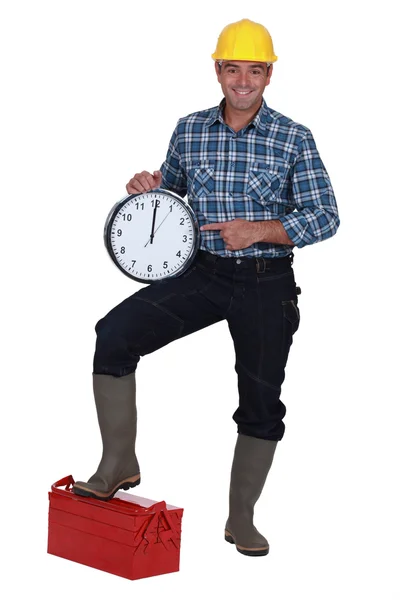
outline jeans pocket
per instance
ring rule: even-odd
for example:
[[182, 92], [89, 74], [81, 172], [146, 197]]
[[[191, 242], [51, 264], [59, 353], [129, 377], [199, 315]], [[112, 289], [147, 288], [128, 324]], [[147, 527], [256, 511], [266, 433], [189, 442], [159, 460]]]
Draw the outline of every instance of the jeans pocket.
[[296, 300], [290, 300], [286, 301], [282, 301], [283, 311], [284, 318], [291, 324], [292, 336], [296, 333], [299, 327], [300, 321], [300, 313], [298, 305]]
[[184, 279], [191, 275], [194, 271], [196, 271], [197, 266], [196, 264], [192, 264], [179, 276], [183, 279]]
[[266, 283], [282, 279], [288, 278], [290, 277], [292, 281], [294, 277], [292, 269], [289, 270], [284, 272], [279, 273], [267, 271], [263, 273], [257, 273], [257, 279], [258, 283]]
[[199, 262], [197, 265], [200, 271], [201, 271], [210, 277], [215, 275], [217, 270], [215, 264], [210, 262], [211, 263], [206, 264]]

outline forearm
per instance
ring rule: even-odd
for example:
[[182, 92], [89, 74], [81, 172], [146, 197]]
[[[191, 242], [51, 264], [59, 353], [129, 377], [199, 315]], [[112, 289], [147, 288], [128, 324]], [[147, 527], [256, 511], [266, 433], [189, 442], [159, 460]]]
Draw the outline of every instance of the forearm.
[[290, 193], [288, 195], [289, 202], [294, 205], [295, 210], [279, 218], [284, 229], [297, 248], [323, 241], [334, 235], [340, 224], [335, 196], [329, 176], [319, 155], [312, 135], [309, 130], [299, 146], [299, 154], [292, 168]]
[[294, 246], [294, 244], [287, 234], [285, 229], [282, 224], [280, 220], [270, 220], [266, 221], [255, 221], [254, 223], [256, 239], [257, 242], [262, 242]]

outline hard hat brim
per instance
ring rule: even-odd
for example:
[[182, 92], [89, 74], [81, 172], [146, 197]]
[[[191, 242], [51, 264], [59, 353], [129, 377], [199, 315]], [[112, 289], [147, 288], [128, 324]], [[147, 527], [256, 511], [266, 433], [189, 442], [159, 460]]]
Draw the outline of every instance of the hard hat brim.
[[277, 61], [278, 57], [274, 55], [273, 57], [256, 57], [252, 56], [242, 57], [240, 59], [233, 57], [221, 57], [213, 53], [210, 57], [215, 61], [235, 61], [239, 62], [243, 61], [250, 62], [272, 63]]

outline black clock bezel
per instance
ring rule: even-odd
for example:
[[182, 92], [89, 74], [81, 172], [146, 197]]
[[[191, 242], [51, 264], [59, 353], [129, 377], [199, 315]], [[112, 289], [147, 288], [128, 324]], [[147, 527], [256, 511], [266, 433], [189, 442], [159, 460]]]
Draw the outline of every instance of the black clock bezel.
[[[113, 206], [108, 215], [105, 223], [103, 237], [105, 246], [108, 254], [112, 261], [124, 275], [140, 283], [150, 284], [159, 282], [163, 280], [176, 278], [182, 275], [191, 265], [196, 255], [200, 245], [200, 232], [197, 218], [192, 208], [182, 197], [171, 191], [161, 188], [157, 188], [149, 191], [126, 196], [119, 201]], [[192, 222], [194, 234], [194, 244], [190, 255], [179, 269], [170, 275], [151, 279], [151, 280], [138, 277], [128, 272], [118, 261], [114, 253], [111, 242], [111, 232], [115, 218], [120, 211], [122, 207], [132, 199], [152, 193], [157, 193], [173, 197], [175, 201], [181, 204], [187, 212]]]

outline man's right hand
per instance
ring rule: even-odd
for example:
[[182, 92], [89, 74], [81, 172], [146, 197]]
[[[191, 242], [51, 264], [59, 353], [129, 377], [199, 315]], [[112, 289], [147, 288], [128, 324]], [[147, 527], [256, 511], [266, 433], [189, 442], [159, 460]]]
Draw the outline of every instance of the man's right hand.
[[148, 171], [143, 171], [140, 173], [135, 174], [133, 178], [129, 181], [126, 187], [128, 194], [133, 194], [146, 192], [157, 188], [161, 186], [162, 178], [161, 171], [154, 171], [152, 176]]

